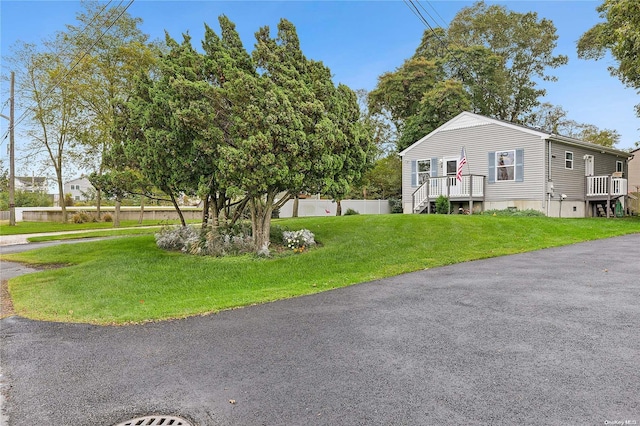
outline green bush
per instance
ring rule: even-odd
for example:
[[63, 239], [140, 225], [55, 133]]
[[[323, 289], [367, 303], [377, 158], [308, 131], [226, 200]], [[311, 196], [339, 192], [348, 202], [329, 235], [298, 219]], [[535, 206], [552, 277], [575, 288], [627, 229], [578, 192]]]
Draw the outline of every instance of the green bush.
[[282, 245], [284, 244], [284, 240], [283, 233], [291, 230], [286, 227], [283, 227], [279, 225], [274, 225], [276, 226], [271, 226], [270, 231], [270, 242], [274, 244]]
[[398, 198], [389, 198], [388, 202], [389, 202], [390, 209], [390, 213], [395, 214], [399, 213], [403, 213], [402, 199]]
[[[27, 192], [19, 190], [14, 192], [15, 207], [49, 207], [53, 205], [53, 198], [47, 194], [35, 192]], [[0, 210], [8, 210], [9, 206], [8, 199], [9, 197], [8, 192], [0, 192]]]
[[113, 218], [111, 214], [109, 213], [105, 213], [102, 218], [104, 222], [113, 222]]
[[359, 212], [353, 209], [349, 208], [349, 210], [348, 208], [344, 214], [344, 216], [351, 215], [358, 215], [359, 213]]
[[436, 206], [436, 213], [441, 214], [448, 214], [449, 212], [449, 198], [443, 195], [440, 195], [436, 200], [435, 202]]
[[530, 209], [525, 210], [509, 209], [505, 209], [501, 210], [489, 210], [479, 213], [483, 215], [498, 216], [503, 216], [526, 217], [543, 217], [546, 215], [538, 210]]
[[78, 224], [91, 222], [95, 222], [97, 221], [95, 217], [83, 211], [82, 211], [75, 213], [72, 217], [72, 222]]

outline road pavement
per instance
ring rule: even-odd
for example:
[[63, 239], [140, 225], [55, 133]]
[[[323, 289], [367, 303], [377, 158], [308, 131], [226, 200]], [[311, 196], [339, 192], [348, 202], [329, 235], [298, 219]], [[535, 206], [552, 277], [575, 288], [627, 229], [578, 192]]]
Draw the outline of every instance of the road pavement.
[[0, 321], [1, 356], [6, 385], [6, 412], [10, 426], [55, 425], [110, 425], [147, 414], [178, 415], [197, 425], [428, 425], [457, 424], [492, 425], [587, 425], [640, 424], [640, 235], [639, 234], [436, 268], [314, 295], [181, 320], [115, 327], [39, 322], [13, 316]]

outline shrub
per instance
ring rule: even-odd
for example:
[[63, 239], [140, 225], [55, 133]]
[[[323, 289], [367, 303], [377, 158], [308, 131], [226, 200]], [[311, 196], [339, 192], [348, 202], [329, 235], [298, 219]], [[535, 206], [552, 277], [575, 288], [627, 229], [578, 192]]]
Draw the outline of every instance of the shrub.
[[222, 224], [215, 228], [211, 228], [203, 231], [201, 241], [202, 243], [199, 254], [196, 247], [193, 247], [190, 252], [197, 254], [209, 255], [219, 257], [229, 255], [236, 255], [252, 253], [254, 249], [251, 226], [248, 222], [238, 222], [234, 225]]
[[109, 213], [105, 213], [103, 216], [103, 221], [106, 222], [113, 222], [113, 218], [111, 214]]
[[526, 217], [542, 217], [546, 215], [538, 210], [530, 209], [524, 210], [506, 209], [501, 210], [488, 210], [480, 213], [484, 215], [499, 216], [505, 216]]
[[349, 208], [349, 210], [348, 208], [344, 214], [344, 216], [351, 215], [358, 215], [359, 213], [359, 212], [353, 209]]
[[199, 234], [195, 229], [189, 226], [181, 227], [167, 227], [162, 228], [159, 232], [155, 234], [156, 243], [158, 247], [167, 250], [176, 250], [185, 251], [188, 246], [194, 241], [199, 241]]
[[[53, 205], [53, 200], [52, 196], [43, 193], [35, 192], [28, 192], [20, 190], [15, 190], [14, 197], [15, 207], [48, 207]], [[7, 191], [0, 191], [0, 210], [9, 210], [8, 195], [9, 195]]]
[[247, 224], [239, 224], [232, 226], [227, 226], [223, 225], [215, 228], [201, 229], [195, 229], [189, 226], [185, 227], [163, 227], [160, 232], [155, 234], [156, 244], [161, 248], [167, 250], [178, 250], [187, 253], [197, 255], [207, 255], [219, 257], [227, 255], [234, 255], [252, 253], [254, 250], [253, 240], [251, 235], [250, 228]]
[[94, 217], [86, 212], [82, 211], [75, 213], [72, 217], [72, 222], [78, 224], [90, 222], [94, 222], [96, 221]]
[[390, 213], [395, 214], [399, 213], [403, 213], [402, 199], [398, 198], [389, 198]]
[[72, 195], [68, 193], [64, 195], [64, 205], [68, 207], [74, 205], [74, 201]]
[[441, 214], [448, 214], [449, 212], [449, 198], [443, 195], [441, 195], [436, 199], [435, 203], [435, 207], [436, 213]]
[[200, 252], [194, 252], [195, 247], [190, 251], [194, 254], [201, 254], [219, 257], [230, 255], [237, 255], [253, 253], [255, 248], [251, 234], [234, 234], [224, 230], [217, 229], [212, 229], [206, 232], [205, 237], [204, 246], [200, 248]]
[[306, 229], [295, 231], [284, 231], [282, 234], [283, 242], [287, 247], [295, 252], [302, 252], [312, 246], [316, 244], [314, 234], [310, 231]]
[[283, 234], [285, 231], [289, 231], [289, 229], [285, 227], [279, 226], [281, 225], [275, 225], [277, 226], [272, 226], [270, 229], [270, 240], [273, 244], [277, 244], [284, 245], [284, 241]]

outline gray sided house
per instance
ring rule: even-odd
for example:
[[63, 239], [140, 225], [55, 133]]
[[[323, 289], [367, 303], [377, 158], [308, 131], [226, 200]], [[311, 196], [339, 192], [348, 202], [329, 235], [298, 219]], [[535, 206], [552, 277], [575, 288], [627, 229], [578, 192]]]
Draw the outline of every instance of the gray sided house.
[[[627, 189], [627, 162], [632, 155], [625, 152], [467, 112], [463, 112], [421, 139], [400, 153], [402, 160], [402, 200], [404, 213], [434, 213], [435, 201], [440, 195], [448, 196], [452, 205], [452, 212], [512, 209], [522, 210], [533, 209], [554, 217], [585, 217], [614, 215], [616, 203], [624, 211]], [[466, 153], [467, 164], [463, 166], [461, 181], [456, 178], [462, 147]]]

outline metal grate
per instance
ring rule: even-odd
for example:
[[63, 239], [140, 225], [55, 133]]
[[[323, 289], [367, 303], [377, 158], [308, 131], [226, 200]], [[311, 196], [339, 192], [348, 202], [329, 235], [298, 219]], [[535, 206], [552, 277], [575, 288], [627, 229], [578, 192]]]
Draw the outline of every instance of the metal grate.
[[140, 417], [119, 423], [113, 426], [193, 426], [192, 423], [183, 418], [178, 417], [174, 416], [156, 415], [150, 415], [148, 416]]

